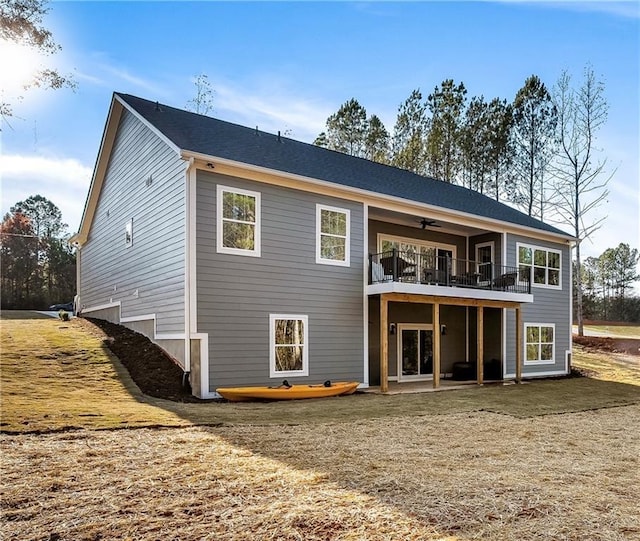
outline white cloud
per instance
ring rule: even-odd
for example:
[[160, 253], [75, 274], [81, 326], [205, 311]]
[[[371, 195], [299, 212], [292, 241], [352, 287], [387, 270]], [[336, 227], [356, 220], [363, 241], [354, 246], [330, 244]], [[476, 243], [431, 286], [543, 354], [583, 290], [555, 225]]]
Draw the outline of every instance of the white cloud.
[[252, 87], [251, 93], [233, 84], [217, 81], [212, 81], [212, 86], [215, 90], [213, 115], [219, 118], [223, 116], [222, 112], [228, 112], [234, 122], [247, 126], [258, 126], [260, 130], [275, 133], [280, 130], [283, 134], [287, 130], [291, 130], [291, 137], [301, 141], [312, 142], [324, 128], [327, 117], [334, 112], [327, 103], [323, 103], [319, 100], [300, 98], [297, 92], [283, 87], [281, 83], [272, 80], [263, 81]]
[[74, 159], [67, 158], [21, 155], [3, 155], [0, 164], [0, 174], [2, 186], [2, 217], [16, 203], [38, 193], [51, 201], [61, 210], [63, 221], [69, 225], [69, 232], [73, 233], [78, 230], [92, 174], [92, 169]]

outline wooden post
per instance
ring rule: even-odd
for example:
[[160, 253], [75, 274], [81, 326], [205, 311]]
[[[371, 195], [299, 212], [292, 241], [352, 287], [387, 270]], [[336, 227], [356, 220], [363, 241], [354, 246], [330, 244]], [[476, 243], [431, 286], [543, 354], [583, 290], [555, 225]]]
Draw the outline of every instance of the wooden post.
[[432, 319], [433, 323], [433, 386], [434, 390], [439, 387], [440, 377], [440, 351], [441, 347], [440, 344], [441, 340], [440, 317], [440, 306], [436, 301], [433, 305], [433, 315]]
[[483, 307], [478, 305], [477, 310], [477, 379], [477, 384], [483, 384], [483, 374], [484, 354], [483, 333], [484, 335]]
[[384, 393], [388, 391], [388, 311], [388, 302], [386, 297], [383, 293], [380, 297], [380, 391]]
[[522, 379], [522, 355], [523, 351], [522, 332], [521, 310], [519, 307], [515, 309], [516, 341], [516, 382], [520, 383]]

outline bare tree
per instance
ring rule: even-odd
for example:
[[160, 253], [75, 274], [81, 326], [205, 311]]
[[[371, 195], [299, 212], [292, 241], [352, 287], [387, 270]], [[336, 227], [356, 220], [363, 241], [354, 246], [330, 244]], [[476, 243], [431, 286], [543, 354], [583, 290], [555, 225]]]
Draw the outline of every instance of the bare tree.
[[553, 166], [553, 175], [555, 179], [555, 197], [554, 206], [561, 222], [570, 226], [573, 234], [577, 239], [575, 247], [576, 291], [576, 314], [578, 321], [578, 335], [583, 336], [582, 278], [580, 244], [601, 226], [606, 217], [589, 222], [588, 218], [593, 210], [602, 204], [608, 196], [607, 184], [613, 173], [607, 176], [605, 172], [606, 158], [601, 159], [597, 156], [600, 150], [596, 146], [596, 134], [606, 121], [608, 113], [608, 105], [604, 95], [604, 83], [597, 79], [592, 68], [588, 65], [584, 70], [584, 78], [579, 88], [571, 87], [571, 77], [567, 71], [563, 71], [553, 91], [553, 99], [557, 112], [557, 127], [560, 149]]
[[193, 99], [189, 100], [186, 105], [187, 110], [198, 114], [207, 115], [213, 108], [213, 94], [214, 92], [211, 87], [206, 74], [201, 74], [196, 77], [194, 83], [196, 90], [196, 94]]

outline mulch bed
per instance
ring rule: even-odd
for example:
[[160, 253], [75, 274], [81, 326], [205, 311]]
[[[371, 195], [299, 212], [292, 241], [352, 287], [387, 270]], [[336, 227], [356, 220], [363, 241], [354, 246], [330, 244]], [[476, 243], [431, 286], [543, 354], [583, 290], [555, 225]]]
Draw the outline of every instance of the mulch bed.
[[83, 326], [92, 333], [101, 337], [111, 352], [115, 354], [128, 371], [135, 383], [144, 394], [158, 398], [179, 402], [203, 402], [191, 394], [191, 388], [186, 377], [183, 386], [183, 371], [169, 355], [145, 336], [120, 325], [93, 318], [75, 318], [74, 321]]

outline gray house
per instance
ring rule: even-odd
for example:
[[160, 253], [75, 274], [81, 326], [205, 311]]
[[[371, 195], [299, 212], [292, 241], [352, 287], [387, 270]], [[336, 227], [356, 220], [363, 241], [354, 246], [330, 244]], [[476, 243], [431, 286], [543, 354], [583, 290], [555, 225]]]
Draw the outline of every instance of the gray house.
[[571, 349], [571, 236], [478, 193], [409, 172], [123, 94], [114, 94], [79, 232], [72, 238], [78, 248], [78, 305], [85, 316], [105, 319], [137, 330], [165, 349], [188, 374], [195, 396], [214, 397], [217, 386], [276, 385], [284, 379], [297, 383], [356, 379], [363, 387], [429, 380], [436, 388], [443, 377], [479, 381], [563, 375], [569, 372]]

